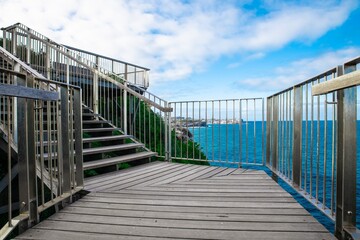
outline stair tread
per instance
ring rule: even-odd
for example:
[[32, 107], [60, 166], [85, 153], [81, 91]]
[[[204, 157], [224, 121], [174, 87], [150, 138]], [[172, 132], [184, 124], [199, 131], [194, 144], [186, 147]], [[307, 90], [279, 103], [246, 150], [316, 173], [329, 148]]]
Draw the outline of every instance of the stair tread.
[[83, 143], [86, 143], [98, 141], [109, 141], [116, 140], [127, 139], [133, 137], [130, 135], [117, 135], [113, 136], [109, 136], [97, 137], [83, 138]]
[[96, 124], [105, 123], [111, 123], [111, 121], [101, 120], [83, 120], [82, 122], [87, 124], [92, 123]]
[[82, 116], [102, 116], [100, 114], [90, 113], [82, 113]]
[[119, 128], [115, 128], [112, 127], [108, 128], [93, 128], [83, 129], [83, 132], [95, 132], [110, 131], [118, 131], [122, 130]]
[[128, 155], [119, 156], [111, 158], [104, 159], [87, 162], [84, 162], [83, 166], [84, 170], [92, 169], [107, 166], [117, 164], [122, 162], [126, 162], [135, 160], [150, 157], [155, 156], [158, 154], [155, 152], [138, 152], [140, 153], [126, 154]]
[[140, 147], [143, 147], [144, 145], [140, 143], [128, 143], [126, 144], [114, 145], [108, 146], [104, 146], [100, 147], [83, 149], [83, 155], [93, 154], [105, 152], [114, 151], [119, 151], [123, 150], [132, 149]]

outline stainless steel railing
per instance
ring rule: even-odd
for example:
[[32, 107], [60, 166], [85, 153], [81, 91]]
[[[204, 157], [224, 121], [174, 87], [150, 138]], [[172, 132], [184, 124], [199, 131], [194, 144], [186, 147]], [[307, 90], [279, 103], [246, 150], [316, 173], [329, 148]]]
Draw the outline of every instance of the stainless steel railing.
[[[358, 85], [350, 81], [356, 79], [360, 82], [360, 75], [355, 72], [359, 68], [360, 58], [357, 58], [340, 66], [333, 68], [306, 81], [268, 97], [267, 102], [267, 151], [266, 164], [273, 172], [275, 178], [279, 177], [291, 185], [294, 189], [331, 219], [335, 221], [335, 235], [344, 240], [351, 235], [358, 234], [356, 228], [356, 220], [360, 215], [356, 213], [356, 203], [357, 159], [358, 147], [356, 143], [357, 133], [356, 129], [358, 120], [356, 106], [358, 100], [354, 88], [347, 90], [337, 90]], [[321, 86], [326, 86], [327, 90], [323, 91]]]
[[[81, 87], [84, 104], [92, 108], [94, 112], [99, 114], [105, 119], [109, 121], [114, 127], [121, 128], [121, 132], [125, 134], [130, 134], [139, 140], [145, 139], [145, 134], [138, 132], [135, 126], [144, 126], [143, 133], [147, 127], [146, 132], [151, 133], [152, 129], [150, 125], [145, 122], [148, 120], [143, 118], [144, 114], [140, 115], [140, 106], [147, 111], [151, 110], [151, 115], [155, 112], [160, 113], [164, 116], [168, 114], [171, 110], [166, 101], [146, 91], [142, 86], [147, 87], [148, 82], [147, 77], [147, 69], [138, 66], [125, 63], [91, 53], [82, 51], [77, 49], [69, 48], [55, 42], [27, 27], [21, 24], [16, 24], [7, 28], [3, 29], [3, 45], [24, 61], [44, 75], [57, 81], [66, 83]], [[148, 138], [145, 145], [152, 150], [156, 152], [157, 146]], [[161, 129], [162, 122], [159, 122], [156, 128]], [[121, 72], [120, 68], [124, 68], [125, 73]], [[139, 83], [139, 74], [141, 73], [141, 80]], [[166, 132], [168, 127], [162, 127]], [[121, 63], [124, 67], [119, 67]], [[130, 83], [137, 84], [132, 86]]]
[[170, 102], [169, 105], [173, 110], [170, 120], [171, 129], [169, 137], [171, 140], [171, 158], [175, 160], [185, 160], [208, 161], [215, 165], [229, 164], [234, 165], [250, 164], [255, 165], [262, 165], [265, 160], [265, 137], [264, 100], [261, 98], [254, 98], [250, 99], [239, 99], [196, 101]]
[[130, 84], [140, 87], [145, 89], [149, 87], [149, 73], [150, 69], [146, 68], [133, 64], [122, 61], [108, 57], [94, 53], [82, 50], [66, 45], [65, 47], [76, 53], [79, 57], [80, 56], [85, 59], [91, 59], [91, 61], [95, 63], [100, 67], [107, 70], [117, 76], [125, 80]]
[[[74, 194], [83, 188], [81, 97], [81, 89], [75, 86], [48, 80], [38, 74], [4, 49], [0, 47], [0, 131], [3, 136], [0, 140], [2, 149], [6, 156], [1, 156], [1, 163], [7, 165], [7, 171], [2, 174], [0, 181], [0, 191], [8, 189], [8, 205], [1, 208], [8, 216], [8, 222], [1, 230], [0, 239], [4, 238], [18, 226], [22, 231], [38, 222], [40, 213], [53, 206], [71, 201]], [[18, 184], [14, 185], [16, 174], [18, 179]], [[12, 213], [18, 209], [17, 215]]]

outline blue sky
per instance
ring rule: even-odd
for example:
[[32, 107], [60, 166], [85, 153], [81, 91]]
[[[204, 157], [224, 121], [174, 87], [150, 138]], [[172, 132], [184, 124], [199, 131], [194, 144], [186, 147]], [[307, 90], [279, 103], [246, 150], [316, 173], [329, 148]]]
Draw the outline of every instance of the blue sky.
[[360, 31], [358, 25], [360, 21], [359, 1], [355, 0], [338, 1], [334, 0], [318, 1], [280, 1], [274, 0], [256, 1], [246, 0], [242, 1], [230, 0], [226, 1], [214, 0], [134, 0], [130, 1], [120, 0], [48, 0], [0, 0], [0, 26], [7, 26], [19, 21], [58, 42], [123, 60], [150, 68], [150, 91], [169, 101], [257, 97], [265, 97], [282, 89], [293, 85], [343, 62], [360, 55]]

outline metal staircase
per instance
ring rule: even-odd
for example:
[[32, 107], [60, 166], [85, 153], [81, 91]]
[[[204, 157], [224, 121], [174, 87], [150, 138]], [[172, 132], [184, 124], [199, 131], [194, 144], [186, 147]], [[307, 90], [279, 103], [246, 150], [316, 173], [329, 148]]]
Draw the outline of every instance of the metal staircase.
[[[121, 163], [141, 160], [145, 161], [156, 155], [166, 158], [167, 149], [159, 153], [155, 143], [162, 141], [166, 144], [165, 139], [156, 140], [150, 139], [156, 135], [144, 128], [150, 128], [144, 119], [150, 114], [159, 114], [164, 120], [163, 125], [168, 123], [168, 113], [172, 110], [167, 107], [167, 102], [146, 91], [148, 84], [148, 69], [113, 59], [109, 70], [109, 58], [59, 44], [22, 24], [18, 23], [3, 29], [3, 46], [40, 73], [45, 76], [55, 81], [63, 82], [78, 86], [82, 89], [83, 113], [83, 148], [84, 170], [95, 170], [99, 173], [116, 170]], [[155, 128], [165, 138], [169, 126]], [[139, 116], [141, 110], [143, 115]]]
[[96, 169], [100, 172], [105, 171], [117, 170], [119, 164], [132, 161], [142, 160], [146, 160], [157, 155], [157, 153], [147, 150], [143, 144], [136, 141], [133, 136], [124, 134], [120, 128], [116, 128], [108, 121], [99, 116], [99, 114], [95, 114], [90, 108], [83, 106], [83, 131], [84, 135], [83, 142], [83, 148], [84, 170], [91, 170]]

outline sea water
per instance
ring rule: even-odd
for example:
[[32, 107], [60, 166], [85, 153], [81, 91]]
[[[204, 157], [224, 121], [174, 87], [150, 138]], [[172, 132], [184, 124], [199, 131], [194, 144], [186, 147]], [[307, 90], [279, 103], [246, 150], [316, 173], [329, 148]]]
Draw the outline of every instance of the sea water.
[[[243, 166], [265, 170], [268, 174], [272, 174], [268, 169], [260, 166], [257, 167], [246, 165], [246, 163], [252, 163], [261, 164], [265, 161], [266, 143], [266, 122], [257, 121], [240, 124], [213, 124], [206, 127], [188, 128], [192, 133], [196, 142], [200, 144], [202, 150], [210, 161], [210, 165], [228, 167], [236, 167], [241, 160]], [[323, 203], [323, 183], [325, 178], [326, 186], [326, 206], [330, 206], [332, 178], [333, 166], [336, 179], [336, 164], [333, 160], [332, 155], [333, 151], [332, 144], [333, 135], [332, 128], [332, 122], [328, 121], [327, 124], [323, 121], [315, 121], [313, 125], [303, 122], [302, 147], [303, 160], [302, 165], [303, 189], [305, 186], [305, 171], [307, 172], [306, 189], [310, 193], [310, 165], [312, 160], [312, 180], [313, 184], [312, 187], [313, 197], [316, 198], [316, 176], [317, 162], [319, 167], [318, 200]], [[332, 232], [334, 231], [334, 223], [293, 189], [283, 181], [278, 181], [282, 187], [294, 196], [297, 201], [301, 204], [328, 229]], [[360, 228], [360, 187], [358, 183], [360, 183], [360, 144], [357, 144], [357, 190], [356, 194], [357, 198], [357, 227]], [[291, 172], [292, 162], [285, 159], [293, 158], [291, 152], [284, 151], [279, 154], [279, 158], [284, 159], [278, 163], [278, 167], [282, 169], [290, 169], [289, 174], [291, 177]], [[284, 134], [280, 131], [279, 139], [285, 139], [284, 144], [291, 143], [292, 139], [291, 131], [284, 131]], [[360, 139], [360, 121], [357, 122], [357, 138]], [[283, 129], [292, 129], [291, 123], [286, 123], [289, 125], [284, 124]], [[325, 124], [327, 132], [327, 142], [324, 141], [324, 132]], [[321, 141], [317, 142], [318, 127], [320, 140]], [[311, 131], [313, 131], [313, 138], [311, 142]], [[326, 164], [326, 171], [324, 171], [324, 164]], [[305, 137], [308, 141], [306, 146]], [[279, 129], [282, 127], [280, 122]], [[307, 162], [304, 160], [306, 155]], [[319, 151], [319, 157], [316, 156]], [[334, 190], [336, 193], [336, 185]], [[326, 152], [326, 158], [324, 158]]]

